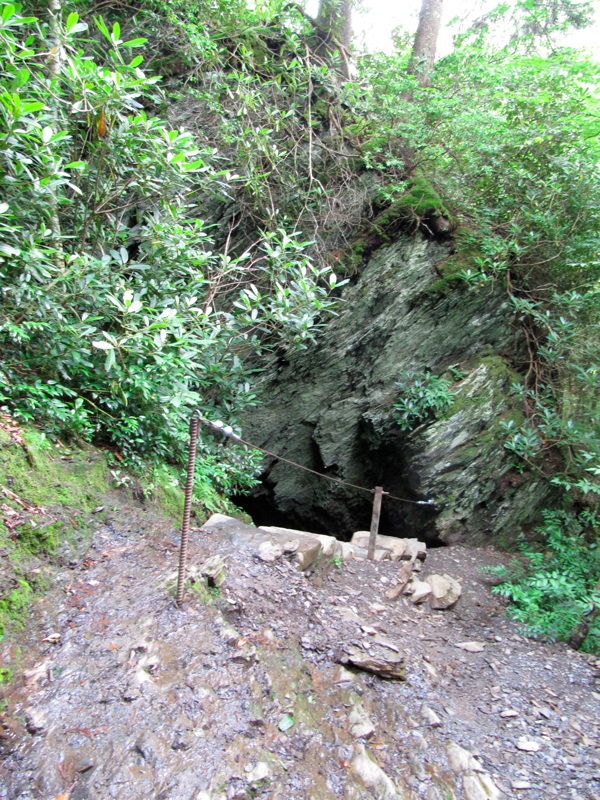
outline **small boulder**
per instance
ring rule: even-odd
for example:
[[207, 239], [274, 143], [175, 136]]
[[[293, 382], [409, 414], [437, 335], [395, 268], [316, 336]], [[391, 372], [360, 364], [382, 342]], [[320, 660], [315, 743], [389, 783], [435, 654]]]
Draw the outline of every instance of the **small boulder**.
[[414, 579], [412, 583], [408, 588], [410, 591], [410, 600], [415, 604], [423, 603], [431, 594], [431, 586], [427, 582]]
[[406, 680], [406, 668], [404, 658], [400, 653], [375, 643], [368, 650], [359, 645], [349, 645], [344, 648], [344, 652], [340, 658], [342, 664], [349, 663], [362, 670], [376, 674], [384, 678]]
[[430, 604], [432, 609], [437, 610], [444, 610], [452, 608], [457, 602], [460, 597], [463, 589], [457, 580], [446, 574], [441, 575], [435, 574], [427, 577], [427, 582], [431, 588]]
[[258, 554], [259, 559], [265, 562], [271, 563], [275, 561], [283, 555], [283, 549], [281, 545], [271, 540], [265, 540], [259, 545]]
[[[406, 539], [378, 534], [376, 540], [376, 549], [384, 550], [389, 554], [387, 557], [394, 561], [419, 559], [424, 560], [426, 556], [426, 545], [416, 539]], [[357, 531], [352, 536], [351, 543], [360, 550], [364, 550], [368, 549], [370, 535], [370, 531]]]
[[354, 558], [355, 551], [355, 547], [351, 543], [343, 542], [339, 542], [341, 550], [341, 554], [343, 562], [351, 560]]
[[322, 553], [322, 547], [319, 539], [310, 540], [306, 539], [300, 541], [299, 547], [295, 554], [295, 558], [298, 569], [304, 572], [314, 567], [318, 561]]

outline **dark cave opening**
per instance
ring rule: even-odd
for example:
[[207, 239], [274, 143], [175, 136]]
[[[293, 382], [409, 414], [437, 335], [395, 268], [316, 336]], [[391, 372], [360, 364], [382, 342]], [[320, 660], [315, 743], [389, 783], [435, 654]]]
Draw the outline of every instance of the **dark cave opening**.
[[[279, 507], [275, 495], [276, 485], [267, 479], [247, 495], [237, 495], [230, 499], [249, 515], [256, 526], [272, 526], [331, 535], [342, 541], [350, 541], [354, 532], [370, 530], [374, 497], [364, 493], [339, 491], [323, 491], [317, 483], [310, 502], [303, 503], [300, 498], [293, 502], [287, 502], [284, 508]], [[431, 548], [445, 546], [443, 542], [428, 532], [433, 528], [432, 521], [439, 511], [435, 506], [418, 504], [418, 498], [410, 498], [396, 486], [388, 493], [394, 497], [383, 496], [378, 534], [402, 538], [418, 538]]]

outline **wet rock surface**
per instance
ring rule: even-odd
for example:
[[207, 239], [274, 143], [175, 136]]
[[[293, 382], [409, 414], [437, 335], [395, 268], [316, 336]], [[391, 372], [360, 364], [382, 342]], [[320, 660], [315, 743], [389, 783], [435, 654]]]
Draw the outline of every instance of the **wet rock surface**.
[[[1, 800], [93, 800], [120, 799], [209, 800], [258, 797], [286, 800], [387, 797], [408, 800], [435, 800], [513, 797], [598, 800], [600, 796], [599, 680], [597, 666], [588, 657], [559, 646], [526, 641], [507, 618], [478, 569], [485, 563], [499, 563], [501, 555], [458, 546], [430, 551], [420, 573], [460, 577], [462, 595], [452, 610], [437, 611], [401, 595], [393, 601], [385, 596], [398, 575], [399, 563], [322, 558], [314, 571], [301, 572], [292, 551], [268, 562], [256, 557], [260, 541], [209, 527], [191, 532], [190, 581], [183, 610], [173, 605], [178, 534], [141, 509], [125, 507], [100, 524], [86, 556], [56, 575], [53, 588], [36, 609], [26, 630], [1, 644], [3, 665], [14, 670], [15, 682], [4, 690], [0, 792]], [[382, 643], [405, 663], [406, 680], [388, 680], [336, 660], [344, 648], [381, 654]], [[201, 574], [211, 558], [221, 584], [210, 588]], [[472, 651], [455, 646], [470, 641], [484, 645]]]
[[[522, 525], [531, 521], [547, 499], [547, 483], [527, 473], [516, 475], [501, 424], [520, 413], [511, 385], [520, 378], [508, 365], [519, 362], [519, 341], [509, 300], [500, 287], [469, 291], [456, 286], [447, 294], [435, 294], [438, 269], [450, 255], [448, 243], [401, 235], [396, 242], [375, 252], [354, 285], [346, 288], [338, 317], [330, 321], [316, 344], [304, 351], [274, 360], [262, 383], [260, 407], [251, 411], [243, 422], [245, 439], [318, 472], [370, 489], [379, 484], [394, 497], [435, 501], [435, 506], [425, 507], [384, 497], [380, 532], [403, 536], [405, 531], [450, 543], [485, 543], [515, 540]], [[328, 481], [266, 457], [262, 485], [240, 503], [262, 524], [284, 524], [309, 530], [333, 532], [345, 539], [354, 531], [369, 527], [372, 499], [368, 493]], [[394, 409], [406, 371], [425, 372], [453, 375], [454, 404], [437, 421], [428, 420], [409, 433], [394, 423]]]

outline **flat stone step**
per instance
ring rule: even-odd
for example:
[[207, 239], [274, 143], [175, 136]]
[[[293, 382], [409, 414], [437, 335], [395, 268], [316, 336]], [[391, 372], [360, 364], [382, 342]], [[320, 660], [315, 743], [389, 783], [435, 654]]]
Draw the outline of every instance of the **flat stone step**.
[[342, 549], [336, 550], [337, 542], [334, 537], [291, 529], [272, 527], [257, 528], [222, 514], [214, 514], [203, 524], [202, 529], [225, 536], [233, 544], [251, 549], [254, 555], [264, 560], [274, 560], [284, 554], [289, 554], [302, 572], [314, 569], [323, 555], [337, 555]]
[[341, 554], [341, 549], [340, 544], [336, 538], [329, 535], [309, 532], [275, 526], [259, 526], [259, 530], [267, 531], [269, 533], [283, 536], [292, 539], [299, 537], [313, 537], [321, 543], [323, 555], [332, 557]]
[[[389, 558], [394, 561], [405, 560], [425, 559], [427, 547], [424, 543], [415, 538], [400, 538], [378, 534], [376, 541], [376, 550], [384, 550], [389, 552]], [[351, 544], [358, 550], [368, 550], [370, 531], [357, 531], [352, 535]]]

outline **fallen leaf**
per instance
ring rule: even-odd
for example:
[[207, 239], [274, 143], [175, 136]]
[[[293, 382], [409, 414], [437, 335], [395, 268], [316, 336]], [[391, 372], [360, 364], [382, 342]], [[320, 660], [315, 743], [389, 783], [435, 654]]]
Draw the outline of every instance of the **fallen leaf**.
[[506, 709], [501, 712], [500, 716], [503, 718], [511, 718], [519, 716], [519, 714], [516, 710], [512, 709]]
[[474, 653], [483, 651], [485, 647], [485, 643], [476, 641], [472, 641], [468, 642], [464, 642], [455, 644], [454, 646], [463, 650]]
[[94, 734], [90, 729], [84, 728], [72, 728], [65, 731], [68, 733], [70, 732], [77, 733], [89, 739], [93, 739]]
[[278, 729], [282, 732], [289, 730], [294, 724], [294, 720], [292, 716], [285, 714], [281, 719], [278, 724]]
[[52, 799], [55, 800], [69, 800], [70, 796], [70, 792], [66, 792], [68, 793], [64, 793]]
[[114, 642], [110, 642], [109, 644], [109, 648], [114, 651], [118, 650], [118, 645]]

